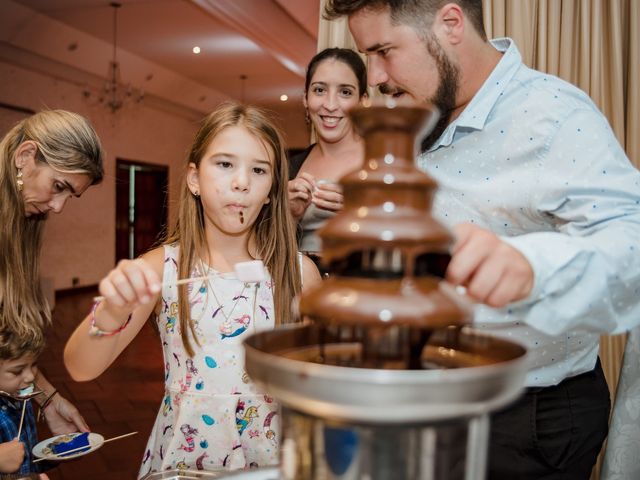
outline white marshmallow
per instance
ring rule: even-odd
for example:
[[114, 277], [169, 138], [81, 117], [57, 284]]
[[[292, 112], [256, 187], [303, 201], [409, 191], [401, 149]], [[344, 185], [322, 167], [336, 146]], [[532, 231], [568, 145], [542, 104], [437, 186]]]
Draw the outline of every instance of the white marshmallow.
[[18, 394], [20, 396], [28, 395], [34, 392], [34, 386], [32, 383], [31, 385], [20, 390]]
[[245, 282], [259, 282], [265, 279], [264, 265], [262, 261], [258, 260], [251, 261], [241, 262], [235, 264], [234, 269], [236, 275], [239, 280]]

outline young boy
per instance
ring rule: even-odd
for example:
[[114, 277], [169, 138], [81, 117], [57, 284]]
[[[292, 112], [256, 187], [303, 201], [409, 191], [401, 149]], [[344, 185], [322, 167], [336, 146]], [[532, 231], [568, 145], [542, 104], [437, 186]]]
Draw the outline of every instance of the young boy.
[[[23, 401], [13, 399], [2, 395], [0, 399], [0, 442], [0, 477], [5, 478], [4, 474], [15, 473], [24, 474], [40, 472], [47, 468], [39, 463], [33, 463], [32, 447], [37, 443], [36, 421], [30, 399], [27, 403], [21, 429], [20, 438], [17, 438], [23, 409]], [[45, 345], [43, 333], [38, 327], [33, 327], [26, 336], [17, 336], [9, 327], [0, 328], [0, 390], [9, 394], [14, 395], [33, 384], [37, 371], [36, 362]], [[44, 474], [40, 478], [47, 478]]]

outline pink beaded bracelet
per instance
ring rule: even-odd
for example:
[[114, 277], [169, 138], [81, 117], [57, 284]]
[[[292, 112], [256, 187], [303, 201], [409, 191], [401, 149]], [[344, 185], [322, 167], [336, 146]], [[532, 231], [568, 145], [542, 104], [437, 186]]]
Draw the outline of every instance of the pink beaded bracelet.
[[89, 331], [89, 335], [98, 337], [107, 336], [111, 336], [119, 333], [127, 327], [130, 322], [132, 318], [132, 312], [128, 317], [126, 321], [119, 327], [112, 331], [106, 331], [102, 330], [97, 326], [96, 321], [95, 313], [100, 301], [96, 301], [93, 305], [91, 311], [91, 324]]

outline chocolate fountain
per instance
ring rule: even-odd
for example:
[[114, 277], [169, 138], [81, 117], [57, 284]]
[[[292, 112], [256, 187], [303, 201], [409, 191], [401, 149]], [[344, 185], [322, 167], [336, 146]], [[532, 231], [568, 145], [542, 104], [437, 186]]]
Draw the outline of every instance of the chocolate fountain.
[[251, 336], [246, 343], [246, 369], [251, 378], [282, 404], [282, 418], [280, 478], [285, 480], [410, 479], [452, 479], [479, 480], [485, 478], [490, 412], [508, 404], [520, 394], [526, 373], [523, 347], [475, 332], [468, 326], [472, 320], [471, 309], [464, 297], [443, 280], [453, 239], [449, 231], [429, 214], [436, 183], [414, 166], [416, 138], [432, 128], [437, 115], [432, 109], [388, 105], [357, 109], [352, 116], [366, 143], [364, 167], [341, 178], [345, 209], [322, 228], [323, 261], [332, 274], [313, 290], [302, 295], [299, 308], [306, 324], [283, 327]]

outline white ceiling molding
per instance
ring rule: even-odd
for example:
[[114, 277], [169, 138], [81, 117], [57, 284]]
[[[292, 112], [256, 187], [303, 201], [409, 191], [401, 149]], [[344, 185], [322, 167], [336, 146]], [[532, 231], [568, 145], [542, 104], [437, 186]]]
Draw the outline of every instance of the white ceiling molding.
[[[0, 41], [17, 48], [83, 72], [105, 79], [112, 54], [112, 45], [109, 43], [50, 18], [11, 0], [2, 0], [3, 14], [0, 18]], [[118, 59], [120, 63], [123, 81], [143, 90], [148, 94], [184, 107], [201, 112], [209, 111], [222, 101], [229, 100], [229, 97], [213, 89], [204, 86], [150, 61], [122, 49], [118, 47]]]
[[273, 0], [278, 4], [307, 31], [307, 33], [315, 39], [319, 38], [318, 37], [320, 12], [319, 1], [299, 0]]
[[301, 20], [292, 16], [283, 6], [280, 1], [268, 0], [191, 0], [210, 14], [229, 25], [262, 47], [288, 69], [300, 77], [304, 77], [307, 63], [316, 52], [316, 40], [306, 27], [301, 26]]
[[[104, 78], [56, 61], [22, 49], [7, 43], [0, 41], [0, 62], [4, 62], [10, 65], [22, 68], [42, 74], [48, 77], [63, 81], [77, 86], [82, 92], [87, 85], [98, 89], [104, 82]], [[146, 93], [144, 99], [144, 106], [158, 110], [196, 122], [200, 120], [204, 113], [202, 108], [195, 109], [179, 103]], [[43, 107], [37, 103], [29, 105], [35, 109]]]

